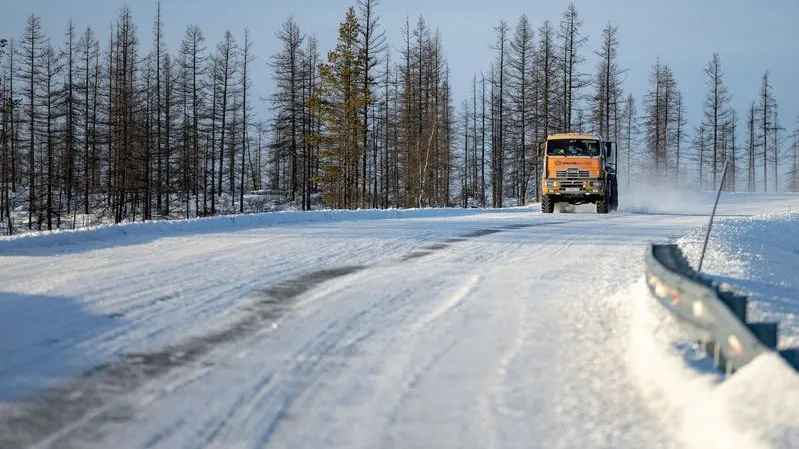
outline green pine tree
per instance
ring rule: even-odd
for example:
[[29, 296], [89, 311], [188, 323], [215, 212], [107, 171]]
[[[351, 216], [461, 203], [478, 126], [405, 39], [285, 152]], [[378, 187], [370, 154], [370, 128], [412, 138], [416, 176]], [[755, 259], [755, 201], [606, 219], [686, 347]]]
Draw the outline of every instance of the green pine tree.
[[359, 80], [363, 71], [365, 55], [358, 45], [359, 25], [354, 7], [350, 7], [344, 21], [340, 26], [338, 41], [335, 49], [328, 52], [327, 62], [319, 65], [320, 86], [316, 96], [310, 99], [311, 109], [317, 111], [322, 127], [321, 135], [315, 136], [316, 142], [320, 144], [320, 185], [326, 204], [338, 208], [355, 208], [358, 204], [359, 162], [366, 152], [362, 142], [363, 125], [361, 112], [368, 98]]

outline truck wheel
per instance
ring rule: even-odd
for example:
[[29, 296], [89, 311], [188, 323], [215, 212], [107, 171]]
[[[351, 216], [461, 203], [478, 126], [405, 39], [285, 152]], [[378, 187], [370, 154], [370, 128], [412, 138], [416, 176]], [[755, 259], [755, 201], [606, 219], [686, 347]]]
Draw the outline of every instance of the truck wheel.
[[609, 210], [608, 205], [607, 197], [604, 198], [596, 202], [596, 212], [599, 214], [607, 214]]
[[542, 198], [541, 207], [541, 211], [544, 213], [553, 213], [555, 204], [551, 197], [548, 195], [544, 195]]

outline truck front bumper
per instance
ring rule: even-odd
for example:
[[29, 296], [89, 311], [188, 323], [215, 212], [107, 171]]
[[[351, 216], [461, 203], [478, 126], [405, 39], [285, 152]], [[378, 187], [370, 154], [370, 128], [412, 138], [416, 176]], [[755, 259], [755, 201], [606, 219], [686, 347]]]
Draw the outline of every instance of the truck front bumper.
[[602, 196], [604, 193], [604, 181], [593, 179], [591, 180], [545, 180], [542, 187], [543, 194], [548, 195], [580, 196], [591, 195]]

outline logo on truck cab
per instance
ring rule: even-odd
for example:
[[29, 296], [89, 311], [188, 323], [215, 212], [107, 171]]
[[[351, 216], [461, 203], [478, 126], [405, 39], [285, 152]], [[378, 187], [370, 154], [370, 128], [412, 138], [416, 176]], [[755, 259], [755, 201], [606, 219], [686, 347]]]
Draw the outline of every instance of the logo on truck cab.
[[595, 167], [597, 164], [590, 159], [588, 160], [583, 160], [567, 159], [569, 160], [556, 159], [553, 163], [557, 166], [565, 165], [576, 166], [591, 167]]

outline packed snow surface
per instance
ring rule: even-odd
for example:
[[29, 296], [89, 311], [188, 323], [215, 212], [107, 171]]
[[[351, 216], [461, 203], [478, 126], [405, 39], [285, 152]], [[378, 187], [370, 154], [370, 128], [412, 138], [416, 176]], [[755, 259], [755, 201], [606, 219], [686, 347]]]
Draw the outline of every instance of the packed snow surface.
[[[642, 281], [644, 249], [651, 242], [678, 241], [693, 258], [714, 196], [656, 191], [650, 195], [625, 195], [617, 213], [597, 215], [586, 205], [570, 213], [542, 214], [535, 208], [291, 212], [177, 222], [133, 224], [0, 240], [0, 447], [175, 448], [628, 448], [741, 447], [786, 448], [799, 446], [797, 378], [778, 358], [760, 358], [724, 382], [704, 364], [665, 312], [653, 301]], [[799, 260], [799, 198], [787, 195], [724, 195], [707, 264], [708, 272], [753, 295], [759, 313], [781, 319], [784, 343], [795, 342]]]

